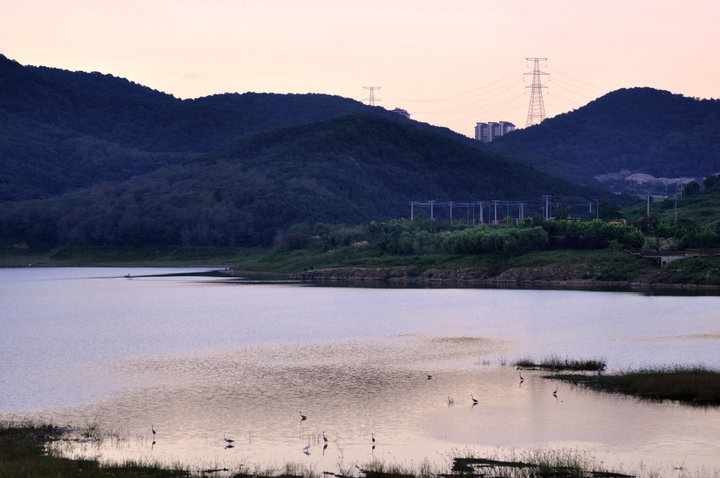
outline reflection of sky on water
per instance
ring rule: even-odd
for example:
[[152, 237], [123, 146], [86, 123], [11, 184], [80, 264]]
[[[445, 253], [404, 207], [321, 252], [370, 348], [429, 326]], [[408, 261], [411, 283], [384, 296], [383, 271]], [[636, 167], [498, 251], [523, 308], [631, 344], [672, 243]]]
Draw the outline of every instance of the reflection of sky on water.
[[[521, 387], [515, 367], [497, 365], [502, 361], [528, 355], [539, 358], [549, 354], [579, 358], [605, 357], [613, 368], [644, 364], [701, 363], [719, 366], [718, 297], [653, 297], [626, 293], [457, 289], [371, 289], [252, 285], [234, 286], [193, 280], [122, 279], [123, 269], [112, 279], [87, 279], [89, 274], [113, 277], [107, 270], [84, 270], [53, 270], [48, 277], [27, 275], [16, 279], [7, 271], [0, 271], [0, 293], [6, 304], [5, 334], [0, 338], [3, 382], [10, 384], [0, 399], [0, 412], [53, 418], [55, 423], [97, 423], [127, 439], [101, 445], [102, 455], [111, 458], [141, 458], [206, 463], [208, 468], [255, 464], [280, 466], [291, 460], [328, 472], [375, 459], [419, 465], [424, 456], [441, 465], [452, 450], [469, 448], [492, 452], [498, 447], [517, 449], [560, 446], [586, 450], [608, 462], [720, 467], [715, 435], [720, 422], [718, 411], [638, 401], [632, 398], [600, 394], [560, 383], [557, 401], [551, 394], [556, 384], [540, 378], [540, 372], [524, 371], [525, 381]], [[158, 430], [157, 444], [151, 448], [150, 424]], [[225, 449], [224, 436], [236, 439], [233, 449]], [[84, 444], [87, 454], [97, 454], [97, 445]], [[323, 455], [322, 431], [331, 439]], [[379, 438], [374, 451], [371, 447], [370, 433]], [[480, 403], [471, 408], [471, 393]], [[310, 456], [301, 452], [310, 443]], [[300, 411], [309, 419], [300, 423]]]
[[[600, 394], [560, 383], [557, 400], [551, 394], [557, 384], [541, 378], [542, 372], [522, 371], [526, 381], [521, 384], [513, 366], [475, 365], [480, 357], [495, 355], [503, 345], [483, 340], [439, 340], [415, 335], [380, 341], [339, 343], [254, 348], [210, 357], [146, 359], [124, 363], [114, 372], [141, 377], [149, 386], [130, 389], [105, 402], [60, 410], [56, 413], [73, 423], [98, 421], [102, 428], [118, 429], [123, 436], [143, 437], [135, 446], [103, 447], [103, 455], [120, 459], [133, 454], [171, 462], [177, 459], [222, 461], [228, 468], [250, 463], [279, 466], [288, 461], [299, 461], [325, 472], [377, 458], [402, 463], [418, 462], [424, 456], [441, 465], [454, 449], [476, 449], [558, 447], [583, 449], [608, 461], [637, 465], [642, 462], [672, 466], [686, 464], [718, 466], [716, 432], [720, 419], [718, 410], [700, 410], [680, 405], [643, 402], [628, 397]], [[157, 444], [151, 449], [149, 423], [158, 430]], [[235, 438], [234, 449], [225, 449], [224, 437]], [[322, 432], [331, 440], [323, 455]], [[371, 449], [371, 432], [378, 438], [375, 450]], [[310, 456], [302, 454], [303, 446], [310, 444]], [[472, 407], [471, 394], [480, 402]], [[300, 411], [309, 418], [301, 422]], [[433, 372], [429, 381], [425, 372]]]

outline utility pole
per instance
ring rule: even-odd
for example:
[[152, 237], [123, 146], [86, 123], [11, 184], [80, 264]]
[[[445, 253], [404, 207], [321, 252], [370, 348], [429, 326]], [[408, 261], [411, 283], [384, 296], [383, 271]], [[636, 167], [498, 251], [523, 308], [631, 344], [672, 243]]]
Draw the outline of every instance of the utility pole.
[[410, 215], [410, 220], [413, 221], [414, 219], [414, 203], [412, 200], [410, 203], [411, 208]]
[[378, 90], [382, 87], [378, 86], [365, 86], [362, 88], [369, 90], [369, 96], [366, 100], [370, 106], [375, 106], [375, 90]]
[[531, 88], [531, 94], [526, 124], [527, 127], [538, 124], [546, 118], [543, 97], [543, 89], [548, 87], [541, 84], [541, 75], [549, 75], [548, 73], [540, 71], [540, 61], [545, 61], [549, 58], [526, 57], [526, 61], [533, 61], [533, 71], [523, 75], [532, 75], [532, 84], [525, 88]]
[[545, 200], [545, 220], [549, 220], [551, 216], [550, 213], [550, 201], [551, 195], [542, 195]]

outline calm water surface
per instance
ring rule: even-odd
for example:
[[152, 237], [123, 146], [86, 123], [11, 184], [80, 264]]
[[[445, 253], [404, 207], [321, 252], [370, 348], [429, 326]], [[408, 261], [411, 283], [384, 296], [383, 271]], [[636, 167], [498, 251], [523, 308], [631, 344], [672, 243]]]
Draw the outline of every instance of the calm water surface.
[[[559, 384], [558, 400], [551, 395], [557, 383], [542, 379], [540, 373], [525, 371], [522, 385], [513, 366], [502, 364], [524, 356], [539, 358], [552, 354], [574, 358], [605, 358], [612, 369], [663, 364], [702, 364], [720, 368], [720, 296], [649, 296], [636, 293], [478, 289], [389, 289], [309, 287], [289, 284], [232, 284], [222, 280], [192, 277], [140, 277], [169, 269], [92, 268], [0, 269], [0, 385], [0, 414], [6, 417], [40, 417], [61, 425], [97, 424], [123, 438], [81, 445], [67, 452], [114, 459], [132, 458], [249, 470], [294, 463], [317, 472], [345, 470], [374, 460], [418, 466], [425, 458], [443, 468], [452, 452], [472, 450], [477, 454], [556, 448], [579, 450], [632, 471], [646, 466], [674, 476], [691, 469], [714, 474], [720, 467], [720, 411], [693, 407], [670, 403], [652, 403]], [[235, 439], [235, 448], [225, 449], [224, 437]], [[159, 432], [152, 446], [151, 425]], [[481, 403], [471, 407], [471, 393]], [[323, 431], [330, 441], [323, 451]], [[378, 439], [373, 450], [371, 432]]]

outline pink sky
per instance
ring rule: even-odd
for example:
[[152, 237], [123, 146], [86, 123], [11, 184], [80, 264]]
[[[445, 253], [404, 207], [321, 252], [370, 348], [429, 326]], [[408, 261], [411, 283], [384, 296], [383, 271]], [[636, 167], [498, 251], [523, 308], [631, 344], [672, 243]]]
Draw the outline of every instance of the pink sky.
[[476, 122], [507, 120], [525, 126], [529, 98], [523, 73], [531, 70], [524, 57], [548, 57], [545, 104], [548, 117], [573, 109], [605, 93], [623, 87], [648, 86], [696, 97], [720, 97], [720, 1], [716, 0], [436, 0], [285, 0], [64, 0], [4, 0], [0, 20], [0, 52], [20, 63], [110, 73], [185, 98], [228, 92], [329, 93], [362, 100], [368, 96], [362, 86], [381, 86], [376, 95], [380, 106], [406, 108], [415, 119], [450, 128], [471, 136]]

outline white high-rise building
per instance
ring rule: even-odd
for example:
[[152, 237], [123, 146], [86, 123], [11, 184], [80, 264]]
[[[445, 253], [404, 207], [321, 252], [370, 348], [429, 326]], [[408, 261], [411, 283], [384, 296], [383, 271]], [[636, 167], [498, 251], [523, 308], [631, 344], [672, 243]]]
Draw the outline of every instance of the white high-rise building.
[[504, 121], [499, 122], [477, 123], [475, 129], [475, 139], [484, 142], [490, 142], [497, 137], [502, 136], [512, 131], [516, 130], [516, 126], [510, 122]]

